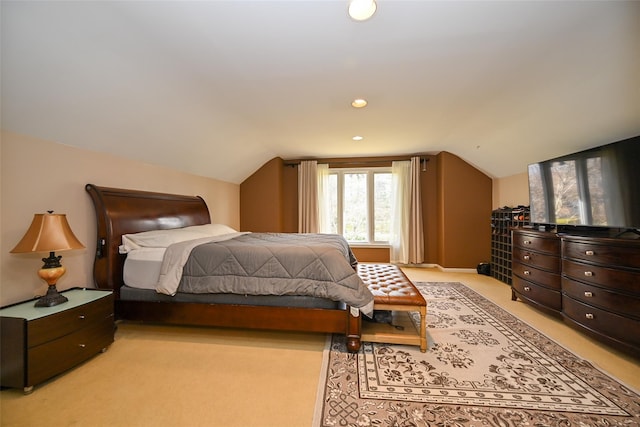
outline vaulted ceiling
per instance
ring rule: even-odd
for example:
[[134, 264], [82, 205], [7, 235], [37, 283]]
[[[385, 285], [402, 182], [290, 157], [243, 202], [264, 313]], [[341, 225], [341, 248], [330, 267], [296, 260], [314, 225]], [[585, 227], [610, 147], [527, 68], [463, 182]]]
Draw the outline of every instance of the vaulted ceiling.
[[[1, 1], [2, 129], [232, 182], [239, 183], [272, 157], [293, 158], [374, 156], [450, 151], [495, 178], [525, 172], [527, 164], [640, 134], [640, 1], [420, 1], [378, 0], [378, 11], [369, 21], [357, 22], [347, 17], [347, 0], [295, 1]], [[356, 96], [366, 98], [370, 105], [358, 111], [349, 105]], [[364, 136], [361, 142], [352, 141], [354, 135]]]

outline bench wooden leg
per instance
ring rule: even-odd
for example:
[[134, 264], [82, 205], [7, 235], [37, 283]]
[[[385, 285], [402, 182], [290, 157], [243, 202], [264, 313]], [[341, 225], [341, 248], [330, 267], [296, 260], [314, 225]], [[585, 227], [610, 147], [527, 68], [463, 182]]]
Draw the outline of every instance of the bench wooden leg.
[[419, 311], [420, 315], [420, 348], [421, 352], [426, 352], [427, 350], [426, 324], [426, 313], [427, 309], [426, 306], [422, 306]]

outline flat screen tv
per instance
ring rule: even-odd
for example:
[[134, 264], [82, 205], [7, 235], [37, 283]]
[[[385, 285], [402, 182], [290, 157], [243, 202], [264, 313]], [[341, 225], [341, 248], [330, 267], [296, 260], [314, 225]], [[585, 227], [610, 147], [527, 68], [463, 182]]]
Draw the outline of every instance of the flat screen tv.
[[528, 170], [531, 222], [540, 225], [600, 227], [640, 230], [640, 136], [529, 165]]

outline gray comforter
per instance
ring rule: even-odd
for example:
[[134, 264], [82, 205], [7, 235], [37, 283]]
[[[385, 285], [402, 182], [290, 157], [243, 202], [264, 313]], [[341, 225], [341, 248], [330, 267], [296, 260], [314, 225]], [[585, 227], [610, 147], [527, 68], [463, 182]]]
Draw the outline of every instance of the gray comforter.
[[194, 247], [183, 269], [178, 291], [189, 293], [231, 293], [253, 295], [300, 295], [320, 297], [343, 302], [360, 309], [365, 315], [370, 315], [373, 307], [373, 296], [355, 271], [357, 261], [345, 239], [341, 235], [324, 234], [255, 233], [249, 233], [227, 240], [204, 243]]

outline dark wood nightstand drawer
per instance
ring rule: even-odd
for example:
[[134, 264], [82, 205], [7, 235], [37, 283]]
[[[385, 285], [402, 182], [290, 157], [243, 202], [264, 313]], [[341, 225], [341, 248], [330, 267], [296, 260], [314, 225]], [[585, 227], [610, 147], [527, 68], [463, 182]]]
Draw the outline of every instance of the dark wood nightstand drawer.
[[112, 316], [90, 324], [80, 330], [43, 344], [29, 349], [27, 354], [28, 362], [28, 375], [27, 384], [37, 384], [71, 368], [95, 355], [105, 349], [113, 342], [114, 334], [114, 322]]
[[578, 301], [564, 294], [562, 303], [564, 315], [591, 331], [601, 334], [612, 339], [625, 342], [636, 347], [640, 346], [640, 321], [606, 311]]
[[114, 306], [113, 295], [109, 296], [93, 302], [52, 315], [38, 319], [29, 322], [28, 335], [28, 339], [29, 347], [33, 347], [65, 335], [96, 322], [113, 315]]
[[556, 255], [551, 255], [534, 252], [529, 250], [515, 247], [513, 249], [513, 261], [518, 261], [524, 264], [550, 271], [556, 273], [560, 273], [560, 258]]
[[608, 267], [578, 262], [564, 259], [562, 265], [562, 273], [569, 278], [601, 286], [605, 286], [614, 290], [619, 290], [624, 292], [640, 294], [640, 286], [639, 273], [635, 271], [608, 268]]
[[514, 276], [512, 285], [515, 291], [523, 298], [546, 307], [559, 311], [561, 309], [562, 299], [561, 291], [552, 290], [527, 281], [515, 276]]
[[538, 234], [519, 231], [519, 232], [513, 234], [513, 246], [529, 250], [551, 254], [558, 256], [560, 249], [560, 240], [554, 236], [552, 239]]
[[549, 271], [543, 270], [537, 268], [514, 260], [512, 267], [513, 273], [523, 279], [550, 288], [555, 289], [559, 291], [561, 288], [561, 278], [560, 274], [554, 273], [550, 273]]

